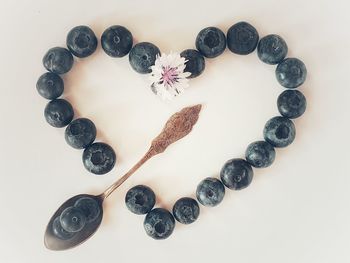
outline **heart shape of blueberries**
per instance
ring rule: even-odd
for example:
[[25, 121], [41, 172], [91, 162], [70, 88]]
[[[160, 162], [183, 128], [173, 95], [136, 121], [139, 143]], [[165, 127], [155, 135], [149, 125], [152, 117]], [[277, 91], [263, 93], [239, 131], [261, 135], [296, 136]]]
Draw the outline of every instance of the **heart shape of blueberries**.
[[[200, 76], [205, 69], [205, 60], [215, 58], [222, 54], [227, 47], [232, 52], [238, 55], [248, 55], [256, 49], [259, 59], [268, 65], [277, 65], [275, 73], [278, 81], [286, 90], [280, 94], [277, 101], [278, 109], [281, 115], [271, 118], [264, 127], [264, 140], [254, 142], [248, 145], [245, 155], [245, 159], [236, 158], [226, 161], [220, 173], [220, 179], [208, 177], [199, 183], [196, 192], [196, 196], [199, 203], [205, 206], [216, 206], [224, 199], [225, 187], [234, 190], [240, 190], [246, 188], [251, 182], [253, 178], [253, 168], [262, 168], [270, 166], [275, 158], [275, 147], [288, 147], [293, 141], [296, 134], [294, 123], [291, 119], [299, 117], [303, 114], [306, 108], [306, 100], [303, 94], [295, 89], [305, 82], [307, 71], [303, 62], [296, 58], [286, 58], [289, 49], [282, 37], [272, 34], [265, 36], [259, 40], [259, 34], [253, 26], [246, 22], [239, 22], [230, 27], [226, 35], [218, 27], [208, 27], [200, 31], [196, 39], [196, 49], [188, 49], [181, 52], [180, 56], [186, 58], [186, 66], [184, 71], [190, 73], [189, 79]], [[94, 142], [96, 137], [96, 127], [91, 120], [84, 118], [74, 119], [74, 109], [68, 101], [60, 98], [64, 90], [64, 84], [60, 75], [69, 72], [74, 63], [73, 55], [79, 58], [84, 58], [94, 53], [98, 45], [98, 41], [93, 31], [88, 26], [79, 26], [72, 29], [67, 36], [67, 48], [57, 47], [52, 48], [44, 55], [43, 64], [48, 71], [41, 76], [37, 83], [37, 89], [40, 95], [50, 101], [45, 108], [45, 119], [51, 126], [59, 128], [66, 127], [65, 138], [69, 145], [77, 149], [83, 149], [83, 163], [86, 169], [92, 173], [101, 175], [110, 171], [116, 163], [116, 155], [113, 149], [108, 144], [100, 142]], [[122, 26], [116, 25], [108, 28], [103, 32], [101, 39], [101, 45], [105, 53], [111, 57], [118, 58], [129, 55], [129, 61], [132, 69], [141, 74], [148, 74], [152, 72], [151, 68], [155, 63], [161, 52], [157, 46], [148, 42], [143, 42], [133, 45], [133, 37], [130, 31]], [[158, 208], [152, 209], [155, 201], [150, 197], [152, 206], [144, 207], [148, 196], [144, 194], [150, 189], [140, 186], [129, 190], [127, 197], [127, 207], [136, 214], [147, 214], [144, 224], [147, 234], [156, 239], [165, 239], [173, 232], [175, 222], [173, 216], [166, 210]], [[195, 199], [188, 198], [181, 198], [174, 204], [173, 213], [176, 220], [185, 224], [192, 223], [197, 219], [199, 212], [199, 207]], [[71, 215], [74, 211], [57, 211]], [[75, 220], [74, 231], [79, 226]]]

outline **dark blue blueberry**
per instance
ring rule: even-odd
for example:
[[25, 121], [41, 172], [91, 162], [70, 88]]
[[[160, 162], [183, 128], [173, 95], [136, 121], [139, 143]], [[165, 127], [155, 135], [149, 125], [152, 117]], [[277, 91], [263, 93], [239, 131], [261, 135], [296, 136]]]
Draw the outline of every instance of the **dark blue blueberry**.
[[161, 208], [156, 208], [152, 210], [146, 215], [146, 216], [144, 220], [144, 228], [148, 236], [158, 240], [161, 239], [165, 239], [169, 237], [172, 233], [175, 227], [175, 221], [173, 216], [168, 210]]
[[87, 147], [88, 146], [93, 143], [96, 137], [96, 128], [94, 124], [91, 120], [84, 118], [80, 118], [71, 122], [67, 127], [65, 131], [65, 139], [68, 144], [74, 148], [78, 149], [82, 149]]
[[70, 31], [67, 36], [66, 43], [68, 48], [71, 52], [71, 53], [77, 57], [82, 58], [89, 56], [94, 53], [97, 47], [98, 43], [97, 39], [93, 31], [87, 26], [77, 26], [70, 30]]
[[214, 58], [218, 56], [223, 53], [226, 48], [226, 39], [225, 35], [219, 28], [213, 27], [207, 27], [199, 32], [196, 39], [196, 47], [200, 53], [204, 56], [208, 58]]
[[79, 199], [78, 199], [74, 205], [74, 207], [75, 207], [81, 210], [85, 216], [88, 223], [95, 221], [98, 217], [100, 215], [101, 209], [97, 201], [92, 198], [88, 197], [83, 197]]
[[114, 167], [116, 160], [116, 155], [113, 149], [108, 145], [107, 144], [98, 142], [99, 143], [94, 143], [90, 145], [84, 150], [83, 155], [83, 163], [85, 167], [89, 172], [100, 175], [107, 173]]
[[67, 240], [73, 237], [76, 234], [73, 232], [69, 232], [63, 229], [61, 224], [60, 221], [60, 216], [56, 217], [52, 224], [52, 231], [54, 235], [58, 238], [62, 240]]
[[242, 55], [246, 55], [252, 53], [255, 49], [257, 46], [259, 38], [258, 32], [257, 31], [253, 26], [246, 22], [239, 22], [230, 27], [227, 33], [227, 45], [230, 50], [231, 51], [236, 54]]
[[74, 116], [74, 111], [70, 103], [67, 101], [63, 99], [57, 99], [50, 101], [46, 106], [44, 111], [44, 115], [46, 120], [51, 126], [59, 128], [64, 127], [69, 124], [72, 120]]
[[55, 47], [50, 49], [49, 49], [43, 58], [43, 64], [46, 69], [51, 72], [58, 74], [62, 74], [66, 73], [72, 68], [74, 61], [73, 57], [69, 50], [66, 49], [61, 47]]
[[288, 48], [286, 43], [283, 38], [278, 35], [273, 34], [265, 36], [261, 39], [260, 40], [257, 49], [258, 56], [260, 60], [268, 64], [272, 65], [280, 63], [286, 56], [288, 51]]
[[277, 66], [275, 74], [278, 81], [283, 87], [291, 89], [297, 88], [305, 82], [307, 74], [307, 70], [303, 62], [300, 60], [296, 58], [288, 58], [284, 60]]
[[225, 194], [225, 190], [224, 186], [221, 182], [221, 181], [215, 178], [213, 178], [209, 177], [201, 181], [197, 187], [196, 194], [197, 199], [202, 205], [206, 206], [210, 206], [212, 207], [218, 205], [223, 199]]
[[263, 131], [265, 140], [273, 146], [276, 147], [285, 147], [289, 145], [294, 141], [296, 133], [295, 127], [292, 121], [285, 117], [278, 116], [269, 120], [266, 124]]
[[246, 161], [242, 159], [238, 158], [234, 159], [232, 159], [227, 161], [223, 167], [220, 173], [221, 180], [224, 185], [229, 188], [235, 190], [240, 190], [247, 187], [251, 182], [253, 178], [253, 171], [251, 165]]
[[262, 168], [270, 166], [273, 162], [275, 158], [275, 150], [272, 145], [265, 141], [257, 141], [252, 143], [247, 147], [245, 155], [246, 155], [246, 160], [253, 166], [257, 168]]
[[192, 49], [188, 49], [181, 52], [180, 56], [185, 58], [187, 60], [185, 70], [183, 71], [188, 72], [192, 73], [191, 74], [188, 78], [194, 78], [198, 76], [204, 71], [205, 67], [205, 60], [203, 56], [196, 50]]
[[278, 109], [281, 115], [285, 117], [293, 119], [299, 117], [305, 112], [307, 104], [305, 96], [299, 91], [297, 90], [286, 90], [280, 94], [278, 98], [277, 103]]
[[41, 75], [36, 84], [36, 87], [39, 94], [43, 97], [47, 99], [52, 100], [57, 98], [62, 95], [62, 94], [64, 90], [64, 83], [61, 77], [54, 73], [48, 72]]
[[101, 43], [102, 47], [106, 54], [112, 57], [122, 57], [128, 54], [132, 47], [133, 43], [133, 37], [130, 31], [124, 27], [119, 25], [115, 25], [106, 29], [103, 33], [101, 39]]
[[86, 223], [86, 218], [82, 210], [72, 206], [73, 207], [69, 207], [64, 210], [63, 211], [60, 216], [60, 222], [62, 226], [63, 229], [69, 232], [78, 232], [82, 229], [83, 229]]
[[146, 74], [151, 72], [151, 66], [154, 66], [157, 55], [160, 55], [160, 50], [154, 44], [146, 42], [142, 42], [137, 44], [131, 49], [131, 50], [129, 54], [129, 61], [132, 68], [137, 72], [142, 74]]
[[147, 214], [150, 210], [151, 211], [155, 204], [156, 200], [156, 198], [154, 192], [149, 187], [142, 185], [137, 185], [137, 186], [130, 188], [125, 197], [125, 202], [128, 209], [132, 212], [139, 215], [143, 214]]
[[184, 197], [176, 201], [176, 202], [173, 207], [173, 214], [176, 220], [181, 223], [184, 224], [190, 224], [197, 220], [198, 216], [199, 216], [200, 210], [199, 206], [196, 200], [193, 199], [188, 197]]

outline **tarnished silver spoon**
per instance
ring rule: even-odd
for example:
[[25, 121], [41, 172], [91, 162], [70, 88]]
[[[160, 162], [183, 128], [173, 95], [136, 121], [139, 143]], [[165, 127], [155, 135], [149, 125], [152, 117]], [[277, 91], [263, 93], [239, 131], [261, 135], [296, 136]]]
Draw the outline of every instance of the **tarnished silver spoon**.
[[[185, 108], [171, 116], [165, 125], [162, 131], [153, 141], [149, 149], [142, 159], [136, 164], [124, 175], [99, 195], [80, 194], [69, 199], [61, 205], [51, 218], [46, 229], [44, 239], [45, 246], [49, 249], [54, 250], [64, 250], [72, 248], [84, 242], [96, 232], [100, 225], [103, 217], [103, 203], [108, 196], [114, 191], [124, 182], [139, 168], [148, 160], [152, 157], [160, 153], [164, 152], [169, 145], [186, 136], [192, 129], [198, 119], [201, 108], [201, 105], [196, 105], [194, 106]], [[75, 203], [82, 198], [88, 199], [95, 204], [95, 216], [91, 222], [87, 222], [82, 229], [76, 232], [72, 233], [65, 232], [66, 234], [63, 239], [57, 232], [57, 228], [54, 228], [54, 224], [58, 224], [57, 221], [64, 210], [75, 205]]]

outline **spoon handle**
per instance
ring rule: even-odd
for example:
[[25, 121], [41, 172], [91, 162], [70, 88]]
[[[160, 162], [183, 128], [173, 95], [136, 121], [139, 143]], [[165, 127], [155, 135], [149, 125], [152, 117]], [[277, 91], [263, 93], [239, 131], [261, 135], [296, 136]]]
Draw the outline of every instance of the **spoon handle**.
[[152, 146], [151, 146], [147, 153], [142, 157], [139, 162], [134, 165], [127, 173], [120, 178], [114, 183], [105, 190], [101, 195], [102, 200], [106, 199], [110, 194], [111, 194], [122, 184], [135, 172], [148, 160], [156, 154], [154, 151]]
[[173, 143], [189, 134], [199, 118], [199, 114], [202, 106], [199, 104], [194, 106], [184, 108], [180, 111], [172, 115], [166, 123], [161, 133], [157, 137], [153, 139], [150, 149], [148, 151], [140, 161], [136, 164], [124, 175], [113, 184], [109, 187], [100, 195], [103, 201], [105, 199], [124, 182], [137, 170], [148, 160], [155, 155], [164, 152], [167, 147]]

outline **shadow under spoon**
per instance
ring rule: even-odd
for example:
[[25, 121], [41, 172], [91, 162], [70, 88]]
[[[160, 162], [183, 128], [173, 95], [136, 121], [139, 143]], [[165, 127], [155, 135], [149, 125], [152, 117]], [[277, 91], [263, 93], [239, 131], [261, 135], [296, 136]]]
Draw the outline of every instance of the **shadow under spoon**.
[[[45, 246], [51, 250], [64, 250], [72, 248], [82, 243], [92, 236], [97, 230], [102, 222], [103, 214], [103, 203], [107, 197], [123, 183], [150, 158], [165, 151], [168, 146], [173, 143], [189, 134], [199, 117], [199, 114], [202, 106], [199, 104], [191, 107], [187, 107], [172, 115], [166, 123], [162, 131], [153, 141], [149, 149], [142, 159], [136, 164], [124, 175], [99, 195], [80, 194], [69, 199], [60, 206], [51, 218], [46, 228], [44, 239]], [[87, 199], [94, 204], [94, 211], [96, 215], [93, 220], [87, 221], [83, 227], [78, 231], [74, 232], [70, 232], [63, 229], [58, 220], [61, 220], [61, 215], [67, 208], [76, 206], [77, 201], [82, 199]], [[73, 216], [71, 220], [75, 221], [79, 219], [78, 218]]]

